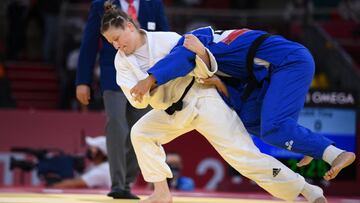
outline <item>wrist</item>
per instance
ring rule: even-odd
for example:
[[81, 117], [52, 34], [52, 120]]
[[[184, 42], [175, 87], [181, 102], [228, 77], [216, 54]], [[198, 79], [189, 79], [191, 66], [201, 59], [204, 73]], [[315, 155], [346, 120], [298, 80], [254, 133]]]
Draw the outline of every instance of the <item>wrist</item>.
[[199, 57], [205, 56], [207, 53], [205, 47], [204, 47], [198, 51], [197, 54]]
[[149, 75], [147, 79], [152, 87], [154, 85], [156, 84], [156, 79], [153, 75]]

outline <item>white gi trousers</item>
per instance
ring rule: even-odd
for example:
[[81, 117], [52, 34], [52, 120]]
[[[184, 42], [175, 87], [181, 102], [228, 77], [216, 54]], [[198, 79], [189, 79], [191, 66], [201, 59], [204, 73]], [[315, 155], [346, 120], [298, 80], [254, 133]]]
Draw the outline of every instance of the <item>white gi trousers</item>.
[[[169, 167], [166, 163], [166, 155], [161, 145], [171, 141], [181, 135], [195, 129], [203, 135], [224, 159], [233, 167], [244, 176], [254, 181], [261, 187], [276, 197], [288, 201], [294, 200], [300, 193], [304, 186], [305, 182], [304, 178], [291, 170], [283, 164], [274, 158], [260, 152], [254, 144], [252, 140], [235, 111], [228, 107], [214, 88], [207, 87], [195, 82], [183, 100], [184, 104], [184, 108], [180, 111], [175, 112], [173, 115], [169, 115], [163, 110], [153, 109], [142, 117], [133, 127], [131, 133], [131, 139], [143, 177], [148, 182], [160, 182], [172, 177], [171, 171]], [[197, 149], [192, 149], [195, 154]]]

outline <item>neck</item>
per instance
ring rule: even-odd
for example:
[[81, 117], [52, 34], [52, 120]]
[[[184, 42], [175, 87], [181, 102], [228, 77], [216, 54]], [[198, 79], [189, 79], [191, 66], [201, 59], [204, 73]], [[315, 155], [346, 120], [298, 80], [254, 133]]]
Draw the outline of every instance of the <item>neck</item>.
[[93, 161], [94, 165], [99, 165], [104, 162], [102, 159], [96, 159]]
[[139, 30], [138, 33], [136, 42], [137, 40], [138, 44], [136, 45], [136, 49], [138, 49], [145, 44], [146, 41], [145, 34], [143, 31]]

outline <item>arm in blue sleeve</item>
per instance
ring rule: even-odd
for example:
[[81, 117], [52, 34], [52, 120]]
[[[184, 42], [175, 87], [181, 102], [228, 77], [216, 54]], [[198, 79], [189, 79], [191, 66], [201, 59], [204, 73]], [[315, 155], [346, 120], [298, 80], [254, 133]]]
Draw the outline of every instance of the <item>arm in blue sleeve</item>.
[[157, 3], [156, 8], [156, 24], [159, 26], [156, 26], [156, 31], [169, 31], [169, 27], [167, 19], [167, 16], [165, 15], [164, 8], [163, 4], [161, 0], [159, 0], [155, 3]]
[[195, 53], [192, 52], [181, 45], [176, 47], [164, 58], [159, 61], [149, 70], [148, 69], [148, 73], [153, 75], [155, 78], [158, 85], [160, 85], [164, 84], [169, 81], [178, 77], [181, 77], [186, 75], [192, 71], [195, 65]]
[[[164, 84], [171, 80], [176, 78], [185, 76], [193, 70], [195, 66], [195, 57], [196, 57], [195, 53], [189, 50], [183, 46], [184, 38], [183, 36], [178, 42], [176, 46], [171, 50], [169, 54], [155, 64], [152, 68], [147, 71], [154, 76], [158, 85]], [[196, 30], [191, 33], [198, 37], [201, 42], [207, 47], [211, 43], [213, 39], [212, 33], [207, 32], [197, 32], [200, 30]], [[210, 29], [209, 27], [205, 29]]]
[[77, 69], [76, 78], [76, 85], [83, 84], [87, 84], [87, 85], [91, 84], [92, 80], [93, 72], [99, 43], [100, 35], [100, 31], [101, 17], [100, 10], [103, 6], [100, 1], [94, 1], [91, 6], [87, 23], [84, 32], [81, 45]]

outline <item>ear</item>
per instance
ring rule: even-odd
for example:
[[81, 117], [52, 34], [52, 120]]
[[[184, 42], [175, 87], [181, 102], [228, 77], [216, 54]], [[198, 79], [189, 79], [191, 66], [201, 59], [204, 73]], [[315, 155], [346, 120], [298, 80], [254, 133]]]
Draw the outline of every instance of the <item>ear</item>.
[[108, 34], [108, 31], [103, 32], [105, 33], [101, 33], [102, 36], [110, 43], [112, 42], [109, 41], [110, 37]]
[[136, 29], [133, 23], [129, 22], [127, 22], [127, 27], [131, 30], [129, 31], [133, 31], [132, 32], [136, 30]]

